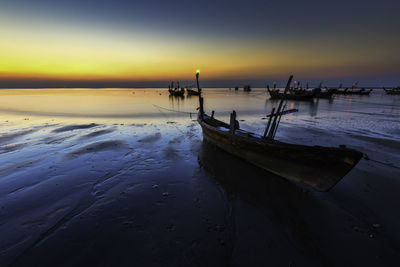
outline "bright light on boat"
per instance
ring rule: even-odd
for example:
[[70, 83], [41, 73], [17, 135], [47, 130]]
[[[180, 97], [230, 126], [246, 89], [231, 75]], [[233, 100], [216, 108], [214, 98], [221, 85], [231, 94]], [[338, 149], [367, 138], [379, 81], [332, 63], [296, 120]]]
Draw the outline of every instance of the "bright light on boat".
[[198, 68], [196, 71], [196, 74], [200, 74], [200, 70]]

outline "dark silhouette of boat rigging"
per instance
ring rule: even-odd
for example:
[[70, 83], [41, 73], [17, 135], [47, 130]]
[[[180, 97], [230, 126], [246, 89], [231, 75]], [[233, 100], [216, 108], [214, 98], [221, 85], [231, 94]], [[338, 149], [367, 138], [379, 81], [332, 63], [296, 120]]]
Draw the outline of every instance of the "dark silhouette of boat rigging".
[[175, 96], [184, 96], [184, 92], [185, 92], [184, 88], [180, 88], [179, 83], [178, 81], [177, 83], [177, 87], [174, 87], [174, 82], [170, 83], [172, 84], [169, 84], [168, 90], [170, 95]]
[[372, 91], [372, 89], [368, 90], [364, 89], [366, 88], [356, 89], [358, 82], [357, 82], [353, 84], [351, 89], [347, 88], [341, 90], [342, 86], [341, 83], [338, 88], [334, 90], [334, 94], [343, 95], [369, 95]]
[[390, 89], [383, 88], [387, 95], [400, 95], [400, 85], [399, 87]]

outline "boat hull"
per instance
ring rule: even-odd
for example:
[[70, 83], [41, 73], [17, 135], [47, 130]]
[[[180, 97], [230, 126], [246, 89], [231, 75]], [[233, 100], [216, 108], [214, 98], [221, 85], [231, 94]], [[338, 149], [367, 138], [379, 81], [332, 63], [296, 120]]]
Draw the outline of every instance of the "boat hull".
[[386, 94], [389, 95], [400, 95], [400, 90], [385, 90]]
[[274, 140], [258, 138], [251, 138], [233, 134], [228, 131], [222, 131], [206, 123], [199, 118], [199, 122], [202, 128], [204, 140], [209, 142], [228, 152], [266, 170], [289, 180], [310, 186], [320, 191], [328, 191], [348, 173], [358, 162], [363, 154], [355, 150], [344, 148], [335, 148], [297, 145], [284, 143]]
[[169, 90], [170, 97], [171, 96], [184, 96], [184, 91], [182, 90]]
[[315, 97], [317, 98], [326, 99], [332, 99], [333, 93], [333, 91], [329, 91], [327, 92], [323, 92], [317, 93]]
[[279, 100], [283, 98], [289, 100], [308, 101], [313, 101], [314, 97], [314, 95], [312, 94], [297, 94], [291, 93], [287, 94], [274, 92], [270, 91], [272, 92], [269, 92], [270, 96], [270, 99], [279, 99]]
[[350, 90], [346, 91], [336, 90], [334, 93], [338, 95], [370, 95], [370, 94], [372, 90], [368, 91], [352, 91]]
[[198, 91], [187, 89], [187, 94], [190, 95], [199, 95], [200, 93]]

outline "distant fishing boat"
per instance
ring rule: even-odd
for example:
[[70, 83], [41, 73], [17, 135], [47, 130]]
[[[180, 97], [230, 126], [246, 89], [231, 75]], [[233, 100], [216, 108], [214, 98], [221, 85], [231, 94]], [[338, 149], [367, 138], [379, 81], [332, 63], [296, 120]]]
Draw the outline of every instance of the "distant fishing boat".
[[341, 86], [342, 87], [340, 84], [339, 88], [334, 91], [334, 94], [345, 95], [369, 95], [372, 91], [372, 89], [368, 90], [367, 90], [364, 88], [358, 89], [358, 90], [356, 89], [358, 82], [357, 82], [353, 84], [351, 89], [347, 88], [346, 88], [343, 90], [341, 90]]
[[231, 112], [230, 125], [214, 118], [214, 110], [210, 116], [204, 113], [203, 104], [203, 100], [199, 83], [199, 70], [196, 74], [197, 84], [199, 94], [199, 103], [198, 122], [202, 128], [204, 139], [222, 149], [259, 167], [278, 175], [291, 181], [302, 183], [312, 187], [320, 191], [327, 191], [331, 188], [347, 174], [359, 161], [363, 154], [358, 151], [344, 147], [346, 146], [334, 147], [308, 146], [304, 145], [291, 144], [278, 141], [274, 139], [275, 135], [277, 129], [282, 115], [295, 111], [297, 110], [285, 110], [284, 102], [293, 76], [290, 77], [277, 109], [273, 108], [266, 128], [263, 136], [240, 129], [239, 123], [236, 119], [236, 111]]
[[387, 95], [400, 95], [400, 87], [396, 87], [398, 88], [388, 89], [383, 88]]
[[245, 85], [243, 89], [245, 92], [250, 92], [251, 90], [251, 86], [249, 85]]
[[334, 89], [331, 89], [325, 88], [325, 91], [324, 91], [320, 88], [316, 88], [315, 87], [314, 92], [316, 98], [327, 99], [332, 99], [334, 93]]
[[177, 86], [178, 87], [174, 87], [174, 82], [173, 82], [169, 85], [169, 89], [168, 90], [170, 95], [175, 96], [184, 96], [184, 92], [185, 92], [184, 88], [180, 88], [179, 83], [178, 81]]
[[350, 90], [347, 88], [343, 90], [338, 90], [334, 91], [335, 94], [344, 95], [370, 95], [370, 94], [372, 91], [372, 89], [368, 90], [366, 90], [363, 88], [358, 90], [350, 89]]
[[270, 99], [281, 99], [283, 98], [287, 100], [309, 101], [313, 101], [313, 100], [315, 96], [315, 92], [302, 89], [296, 90], [290, 90], [289, 93], [284, 93], [279, 91], [279, 89], [271, 90], [270, 91], [269, 86], [267, 89], [270, 96]]
[[187, 94], [190, 95], [199, 95], [199, 92], [190, 88], [186, 88]]

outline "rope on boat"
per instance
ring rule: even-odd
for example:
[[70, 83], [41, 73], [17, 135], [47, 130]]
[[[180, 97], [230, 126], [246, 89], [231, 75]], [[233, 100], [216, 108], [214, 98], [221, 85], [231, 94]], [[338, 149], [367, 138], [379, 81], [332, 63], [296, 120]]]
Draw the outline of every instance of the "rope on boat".
[[196, 114], [196, 112], [190, 112], [178, 111], [173, 109], [169, 109], [153, 104], [152, 105], [159, 109], [167, 110], [167, 111], [179, 113], [185, 114], [189, 114], [190, 116], [190, 118], [192, 118], [192, 114]]
[[[167, 115], [163, 112], [161, 110], [162, 107], [160, 107], [156, 105], [152, 104], [159, 110], [160, 113], [168, 119], [169, 119]], [[185, 133], [174, 124], [173, 125], [177, 130], [183, 134]]]

